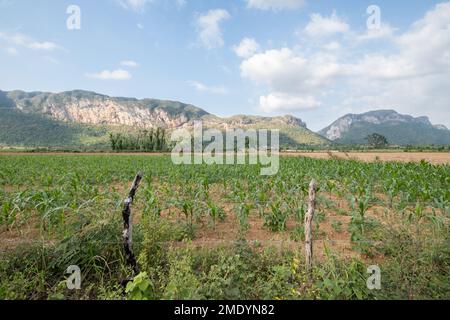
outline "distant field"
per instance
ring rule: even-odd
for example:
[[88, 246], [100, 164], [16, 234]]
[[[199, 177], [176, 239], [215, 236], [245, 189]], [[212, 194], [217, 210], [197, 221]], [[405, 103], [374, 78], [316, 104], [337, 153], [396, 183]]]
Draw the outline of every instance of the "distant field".
[[[433, 164], [450, 164], [450, 152], [400, 152], [396, 151], [388, 152], [339, 152], [331, 151], [329, 152], [287, 152], [281, 153], [282, 156], [303, 157], [307, 157], [317, 159], [333, 159], [358, 160], [366, 162], [385, 161], [408, 162], [419, 162], [423, 160]], [[89, 152], [81, 153], [59, 152], [34, 152], [30, 153], [18, 152], [14, 152], [2, 151], [0, 155], [10, 156], [19, 155], [78, 155], [76, 156], [84, 155], [125, 156], [123, 155], [144, 156], [154, 156], [171, 155], [168, 153], [129, 153], [125, 152], [121, 153], [112, 153], [108, 152], [100, 153]]]
[[[122, 245], [122, 205], [136, 172], [143, 171], [144, 178], [132, 207], [134, 226], [134, 249], [137, 255], [139, 268], [149, 285], [143, 294], [150, 299], [385, 299], [450, 298], [450, 190], [450, 166], [426, 163], [376, 162], [370, 163], [339, 159], [313, 159], [309, 157], [328, 157], [326, 153], [303, 154], [308, 157], [281, 157], [279, 174], [270, 177], [260, 176], [258, 166], [242, 165], [203, 165], [175, 166], [167, 155], [153, 156], [134, 154], [10, 154], [1, 153], [0, 158], [0, 299], [132, 299], [131, 293], [124, 294], [119, 281], [136, 276], [125, 262]], [[315, 264], [311, 274], [306, 274], [304, 255], [304, 218], [307, 207], [308, 184], [314, 177], [319, 185], [313, 231]], [[65, 271], [69, 265], [79, 265], [83, 275], [82, 291], [70, 291], [64, 286]], [[378, 265], [382, 272], [382, 288], [378, 292], [366, 288], [367, 269], [369, 265]], [[365, 154], [370, 161], [374, 156], [406, 160], [432, 156], [448, 158], [448, 154], [375, 153]]]
[[329, 159], [334, 158], [359, 160], [367, 162], [382, 161], [414, 162], [419, 162], [423, 160], [433, 164], [450, 164], [450, 152], [327, 152], [314, 152], [310, 153], [304, 152], [293, 152], [295, 153], [284, 154], [291, 156], [300, 156], [309, 157], [317, 159]]

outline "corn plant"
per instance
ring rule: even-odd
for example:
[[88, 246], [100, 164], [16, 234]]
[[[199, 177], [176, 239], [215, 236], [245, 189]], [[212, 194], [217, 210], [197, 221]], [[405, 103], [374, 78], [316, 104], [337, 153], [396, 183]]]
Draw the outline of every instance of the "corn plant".
[[289, 215], [289, 212], [283, 208], [282, 207], [280, 202], [274, 202], [269, 205], [269, 212], [265, 213], [264, 218], [264, 225], [270, 229], [271, 231], [278, 232], [285, 231], [286, 227], [286, 223]]
[[214, 229], [215, 228], [217, 220], [224, 221], [226, 216], [225, 211], [221, 208], [215, 204], [211, 201], [208, 201], [207, 204], [208, 209], [208, 213], [211, 218]]

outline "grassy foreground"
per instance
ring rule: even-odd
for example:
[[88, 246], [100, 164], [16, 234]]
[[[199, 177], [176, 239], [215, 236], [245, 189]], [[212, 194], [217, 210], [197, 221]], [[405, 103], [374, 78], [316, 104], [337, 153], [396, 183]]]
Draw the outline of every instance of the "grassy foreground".
[[[174, 166], [167, 156], [153, 157], [126, 155], [78, 155], [12, 156], [0, 155], [0, 299], [421, 299], [450, 299], [450, 166], [422, 163], [403, 163], [387, 162], [363, 163], [351, 160], [324, 160], [295, 157], [281, 158], [279, 175], [271, 177], [259, 176], [259, 166]], [[122, 249], [122, 225], [121, 208], [131, 182], [137, 171], [144, 171], [144, 179], [132, 207], [134, 224], [133, 234], [134, 248], [141, 273], [137, 275], [126, 265]], [[313, 177], [319, 181], [318, 206], [314, 222], [314, 268], [310, 274], [306, 273], [303, 252], [303, 223], [309, 182]], [[69, 290], [66, 286], [66, 269], [71, 265], [80, 266], [82, 274], [81, 290]], [[381, 290], [368, 290], [366, 283], [370, 275], [366, 269], [375, 264], [381, 269]], [[124, 279], [133, 279], [127, 286]]]

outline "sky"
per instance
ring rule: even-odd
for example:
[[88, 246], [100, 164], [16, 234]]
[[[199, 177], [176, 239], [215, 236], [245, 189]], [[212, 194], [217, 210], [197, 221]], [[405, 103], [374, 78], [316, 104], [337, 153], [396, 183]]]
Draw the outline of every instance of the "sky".
[[0, 0], [0, 90], [14, 90], [58, 92], [79, 89], [92, 91], [113, 96], [177, 100], [195, 105], [219, 116], [246, 114], [269, 116], [290, 114], [303, 119], [312, 130], [320, 130], [342, 115], [380, 109], [390, 109], [415, 116], [429, 116], [432, 123], [450, 126], [450, 2], [423, 0], [361, 0], [347, 1], [313, 0], [144, 0]]

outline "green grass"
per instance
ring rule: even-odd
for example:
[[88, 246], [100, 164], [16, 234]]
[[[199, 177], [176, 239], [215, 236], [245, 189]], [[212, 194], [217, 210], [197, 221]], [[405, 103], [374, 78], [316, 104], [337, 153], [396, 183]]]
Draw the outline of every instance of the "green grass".
[[[174, 166], [168, 156], [146, 156], [106, 155], [86, 156], [80, 155], [0, 156], [0, 237], [7, 240], [14, 234], [26, 242], [9, 247], [0, 247], [0, 298], [5, 299], [243, 299], [449, 299], [450, 267], [449, 225], [450, 213], [450, 167], [446, 165], [431, 165], [427, 163], [366, 163], [344, 160], [320, 160], [305, 158], [281, 158], [279, 175], [271, 177], [259, 176], [259, 166]], [[330, 223], [336, 232], [349, 232], [355, 255], [347, 256], [334, 249], [332, 239], [325, 241], [315, 251], [317, 261], [311, 274], [306, 274], [302, 249], [303, 232], [302, 224], [308, 184], [313, 177], [319, 181], [319, 199], [315, 224]], [[144, 179], [132, 208], [140, 221], [134, 225], [134, 248], [142, 274], [125, 288], [120, 284], [137, 276], [125, 263], [121, 242], [121, 207], [129, 186], [137, 171], [144, 172]], [[280, 251], [274, 247], [243, 240], [248, 228], [248, 216], [259, 216], [266, 222], [265, 230], [275, 236], [286, 232], [298, 245], [296, 250], [288, 249]], [[214, 230], [226, 219], [235, 216], [237, 235], [230, 243], [202, 249], [190, 244], [199, 234], [200, 230]], [[72, 291], [65, 288], [66, 270], [69, 265], [79, 265], [82, 272], [82, 290]], [[371, 291], [366, 288], [367, 266], [378, 264], [382, 271], [382, 290]], [[343, 199], [348, 199], [349, 207], [339, 212], [325, 196], [330, 190], [339, 191]], [[351, 224], [337, 224], [328, 214], [351, 215]], [[373, 217], [369, 214], [375, 205], [389, 210], [389, 215]], [[327, 239], [326, 229], [319, 228], [315, 238]], [[295, 228], [286, 231], [286, 218], [295, 221]], [[171, 211], [171, 219], [160, 214]]]

